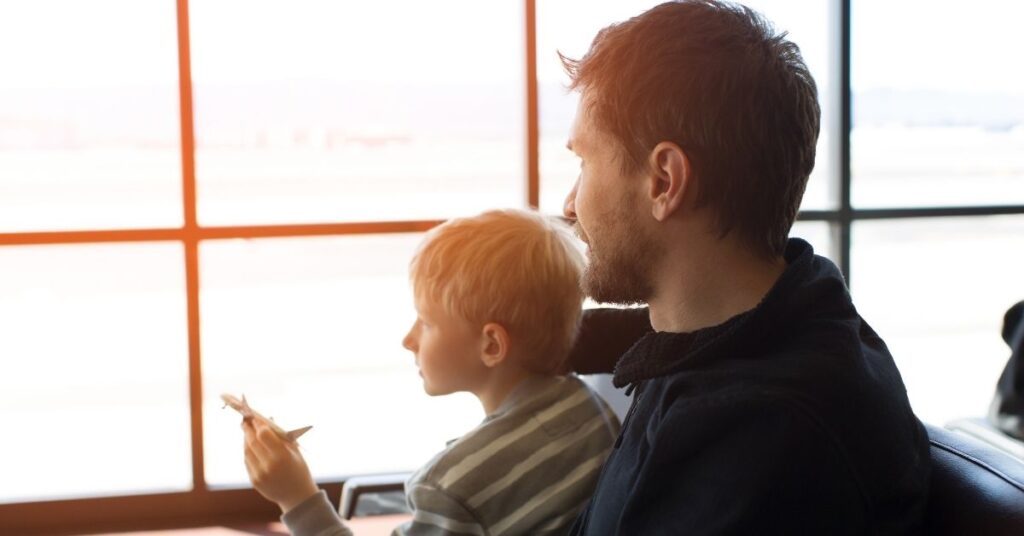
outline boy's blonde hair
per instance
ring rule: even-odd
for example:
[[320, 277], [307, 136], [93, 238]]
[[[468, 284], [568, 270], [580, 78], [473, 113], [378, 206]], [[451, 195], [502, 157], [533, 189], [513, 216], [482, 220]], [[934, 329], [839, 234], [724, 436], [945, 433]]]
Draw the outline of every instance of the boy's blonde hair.
[[429, 232], [410, 263], [410, 275], [416, 299], [437, 305], [447, 313], [481, 325], [490, 322], [501, 324], [509, 332], [514, 351], [525, 360], [522, 365], [533, 372], [556, 374], [564, 363], [577, 331], [583, 299], [580, 280], [584, 266], [584, 257], [574, 244], [571, 229], [561, 221], [524, 210], [494, 210], [472, 217], [452, 219]]

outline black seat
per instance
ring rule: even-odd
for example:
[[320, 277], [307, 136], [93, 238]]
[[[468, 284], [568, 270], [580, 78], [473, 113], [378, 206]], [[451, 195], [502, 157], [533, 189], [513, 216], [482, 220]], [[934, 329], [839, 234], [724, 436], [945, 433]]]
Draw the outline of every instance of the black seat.
[[[931, 445], [932, 480], [925, 522], [925, 535], [943, 535], [1024, 536], [1024, 462], [988, 444], [963, 433], [926, 424]], [[373, 505], [362, 514], [358, 511], [360, 499], [370, 495], [388, 492], [400, 494], [407, 475], [396, 475], [389, 478], [354, 479], [345, 486], [353, 488], [342, 493], [340, 512], [344, 518], [375, 513]]]
[[932, 473], [931, 489], [925, 523], [927, 535], [962, 535], [971, 534], [999, 536], [1003, 535], [1024, 536], [1024, 462], [967, 435], [928, 425], [927, 428], [931, 443]]

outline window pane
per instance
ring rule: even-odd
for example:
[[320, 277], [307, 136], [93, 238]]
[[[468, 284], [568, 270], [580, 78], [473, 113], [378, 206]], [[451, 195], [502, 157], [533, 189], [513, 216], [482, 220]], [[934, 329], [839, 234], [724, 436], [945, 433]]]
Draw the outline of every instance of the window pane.
[[[634, 0], [615, 2], [555, 1], [537, 1], [537, 36], [540, 121], [540, 170], [541, 182], [540, 203], [543, 211], [560, 214], [563, 201], [579, 173], [579, 161], [565, 146], [578, 100], [576, 93], [568, 94], [565, 88], [568, 81], [557, 55], [558, 51], [576, 60], [585, 54], [598, 30], [610, 24], [628, 19], [662, 2], [649, 0]], [[789, 38], [798, 44], [817, 84], [822, 112], [822, 120], [817, 152], [817, 162], [805, 193], [802, 209], [828, 208], [835, 205], [833, 189], [838, 173], [836, 153], [838, 149], [836, 86], [838, 82], [838, 61], [833, 59], [838, 40], [835, 6], [836, 2], [791, 2], [776, 0], [751, 0], [743, 3], [759, 11], [775, 24], [778, 31], [789, 31]]]
[[382, 2], [197, 0], [191, 2], [193, 76], [195, 87], [199, 216], [203, 224], [236, 224], [445, 218], [500, 206], [524, 204], [524, 59], [522, 2], [511, 0], [484, 2], [468, 0]]
[[[936, 9], [933, 2], [918, 0], [899, 2], [860, 0], [853, 3], [853, 55], [854, 129], [850, 137], [853, 179], [852, 202], [862, 207], [1024, 204], [1024, 70], [1020, 69], [1020, 51], [1024, 45], [1018, 22], [1024, 17], [1024, 4], [1010, 0], [991, 0], [974, 3], [967, 9]], [[950, 38], [953, 27], [957, 38]]]
[[175, 242], [122, 245], [0, 246], [0, 368], [0, 421], [11, 434], [6, 437], [0, 464], [0, 502], [185, 490], [192, 486], [191, 474], [186, 301], [181, 246]]
[[430, 398], [423, 391], [412, 354], [400, 345], [415, 316], [407, 274], [408, 263], [422, 235], [405, 235], [224, 241], [202, 243], [202, 325], [204, 368], [206, 469], [208, 481], [218, 486], [248, 483], [243, 463], [238, 414], [222, 407], [218, 397], [221, 393], [245, 394], [255, 409], [286, 427], [315, 426], [302, 440], [305, 456], [317, 478], [415, 469], [483, 418], [481, 405], [469, 394]]
[[174, 2], [139, 2], [135, 0], [39, 0], [26, 2], [0, 2], [0, 81], [0, 231], [164, 227], [182, 224], [176, 19]]
[[1003, 313], [1014, 303], [1024, 298], [1024, 283], [1019, 272], [1024, 260], [1021, 238], [1024, 234], [1024, 217], [1010, 217], [961, 218], [863, 222], [854, 225], [852, 250], [853, 298], [863, 316], [886, 341], [903, 376], [914, 410], [923, 420], [940, 425], [957, 418], [985, 415], [1000, 372], [1009, 356], [1009, 349], [1000, 337]]

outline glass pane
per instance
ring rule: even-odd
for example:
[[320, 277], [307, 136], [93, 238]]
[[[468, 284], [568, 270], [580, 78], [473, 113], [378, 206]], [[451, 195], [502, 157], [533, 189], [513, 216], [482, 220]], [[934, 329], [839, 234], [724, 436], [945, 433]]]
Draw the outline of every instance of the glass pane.
[[125, 245], [0, 246], [0, 369], [0, 423], [14, 435], [5, 440], [0, 461], [0, 502], [187, 490], [192, 486], [188, 376], [187, 323], [182, 247], [176, 243], [148, 243]]
[[1011, 217], [953, 218], [863, 222], [854, 225], [852, 239], [852, 292], [859, 311], [887, 343], [902, 374], [915, 412], [925, 421], [940, 425], [956, 418], [985, 415], [999, 375], [1011, 352], [1000, 337], [1003, 312], [1024, 297], [1024, 280], [1019, 276], [1024, 257], [1021, 239], [1024, 234], [1024, 217]]
[[[1024, 16], [1024, 3], [1008, 0], [990, 0], [971, 4], [970, 9], [939, 9], [926, 0], [903, 1], [861, 0], [853, 3], [853, 58], [854, 126], [851, 136], [853, 204], [862, 207], [1024, 204], [1024, 71], [1019, 67], [1024, 38], [1019, 30], [1019, 22]], [[950, 39], [950, 29], [956, 28], [956, 39]]]
[[[540, 203], [542, 211], [561, 214], [563, 202], [578, 174], [580, 162], [565, 146], [578, 100], [577, 93], [568, 94], [565, 88], [568, 82], [556, 51], [578, 59], [584, 55], [597, 31], [610, 24], [630, 18], [662, 2], [649, 0], [632, 0], [616, 2], [598, 2], [550, 0], [537, 2], [537, 36], [540, 121], [540, 170], [541, 182]], [[837, 177], [838, 128], [836, 92], [838, 62], [832, 58], [838, 39], [838, 26], [835, 22], [834, 2], [791, 2], [776, 0], [751, 0], [743, 3], [759, 11], [776, 24], [777, 30], [789, 32], [789, 38], [798, 44], [817, 84], [822, 112], [822, 120], [817, 152], [817, 162], [805, 193], [802, 209], [820, 209], [834, 206], [832, 189]]]
[[[474, 213], [489, 207], [524, 204], [524, 34], [522, 1], [507, 0], [487, 2], [468, 0], [378, 2], [197, 0], [191, 2], [193, 73], [195, 88], [199, 217], [203, 224], [230, 224], [429, 219]], [[239, 13], [245, 13], [245, 24], [238, 24]]]
[[178, 226], [182, 223], [176, 18], [174, 2], [140, 2], [136, 0], [42, 0], [27, 2], [0, 2], [0, 78], [0, 231], [163, 227]]
[[477, 424], [485, 416], [475, 397], [464, 394], [433, 398], [424, 394], [412, 354], [400, 345], [415, 316], [406, 268], [421, 235], [405, 235], [224, 241], [202, 243], [202, 321], [204, 372], [204, 413], [207, 480], [214, 485], [235, 485], [248, 482], [244, 468], [239, 415], [221, 407], [220, 393], [245, 394], [255, 409], [289, 429], [311, 424], [315, 426], [301, 441], [313, 474], [322, 478], [364, 473], [412, 470], [423, 464], [452, 440]]

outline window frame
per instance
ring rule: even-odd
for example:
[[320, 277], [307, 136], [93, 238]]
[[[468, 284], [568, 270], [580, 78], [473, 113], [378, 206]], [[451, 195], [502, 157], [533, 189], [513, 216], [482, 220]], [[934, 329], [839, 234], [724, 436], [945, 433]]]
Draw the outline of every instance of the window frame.
[[[176, 0], [181, 139], [182, 185], [184, 224], [179, 228], [0, 233], [0, 246], [19, 245], [169, 241], [184, 244], [186, 276], [191, 438], [193, 490], [184, 492], [0, 504], [3, 528], [21, 534], [61, 533], [151, 529], [275, 520], [279, 514], [275, 505], [259, 496], [253, 489], [214, 489], [205, 482], [204, 471], [199, 305], [199, 269], [198, 248], [201, 241], [233, 238], [302, 237], [424, 232], [442, 222], [432, 220], [328, 223], [295, 225], [199, 226], [196, 217], [195, 150], [193, 115], [188, 0]], [[830, 73], [838, 78], [837, 146], [825, 149], [838, 151], [836, 173], [826, 178], [833, 183], [835, 209], [800, 211], [797, 220], [826, 222], [831, 231], [831, 254], [849, 282], [852, 224], [864, 220], [1002, 215], [1024, 215], [1024, 205], [954, 206], [911, 208], [857, 209], [851, 205], [850, 133], [852, 128], [851, 53], [851, 0], [833, 0], [833, 58], [839, 66]], [[536, 35], [536, 0], [523, 0], [525, 35], [526, 129], [525, 206], [539, 207], [540, 187], [539, 156], [539, 120]], [[333, 500], [337, 502], [342, 482], [319, 482]]]
[[832, 257], [843, 273], [849, 288], [851, 279], [852, 227], [856, 222], [870, 220], [883, 220], [1010, 215], [1024, 215], [1024, 205], [933, 206], [929, 207], [855, 208], [851, 203], [852, 180], [851, 155], [852, 107], [851, 58], [852, 14], [852, 0], [833, 0], [832, 8], [836, 10], [837, 40], [832, 43], [839, 49], [832, 57], [838, 60], [839, 91], [838, 152], [838, 176], [830, 177], [836, 187], [835, 208], [823, 210], [800, 210], [797, 221], [819, 221], [828, 223], [832, 234], [831, 249]]

